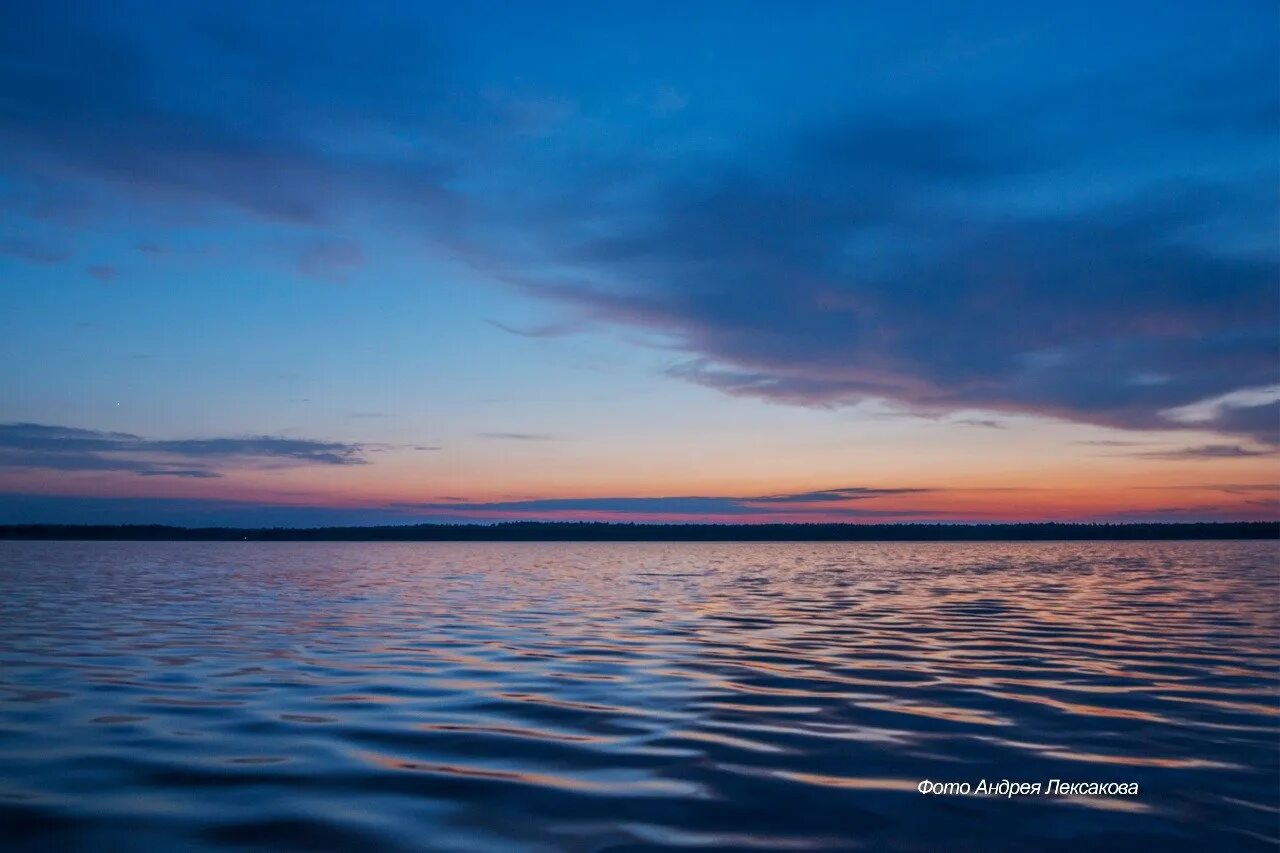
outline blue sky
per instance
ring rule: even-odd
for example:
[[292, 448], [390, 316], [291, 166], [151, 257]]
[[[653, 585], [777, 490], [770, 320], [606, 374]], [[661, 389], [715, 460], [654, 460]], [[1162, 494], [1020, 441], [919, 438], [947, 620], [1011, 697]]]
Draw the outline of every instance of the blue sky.
[[[1218, 517], [1274, 514], [1272, 499], [1215, 488], [1273, 484], [1280, 405], [1277, 275], [1280, 22], [1272, 3], [981, 4], [581, 3], [47, 3], [9, 3], [0, 15], [0, 427], [0, 521], [101, 519], [105, 500], [125, 519], [176, 518], [201, 521], [227, 507], [318, 507], [368, 519], [446, 517], [766, 517], [751, 497], [872, 488], [872, 500], [836, 497], [821, 509], [858, 518], [1063, 517]], [[280, 441], [343, 446], [342, 461], [287, 453]], [[1156, 489], [1191, 489], [1181, 503], [1154, 499]]]

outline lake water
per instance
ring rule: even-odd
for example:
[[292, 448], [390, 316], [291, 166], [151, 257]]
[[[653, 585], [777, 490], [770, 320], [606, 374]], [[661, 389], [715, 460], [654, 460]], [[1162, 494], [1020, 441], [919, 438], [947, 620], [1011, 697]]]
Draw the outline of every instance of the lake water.
[[[617, 850], [658, 848], [975, 850], [1275, 850], [1280, 820], [1280, 633], [1275, 542], [901, 544], [0, 543], [0, 849], [87, 850]], [[923, 795], [920, 781], [977, 783], [1137, 782], [1137, 795]]]

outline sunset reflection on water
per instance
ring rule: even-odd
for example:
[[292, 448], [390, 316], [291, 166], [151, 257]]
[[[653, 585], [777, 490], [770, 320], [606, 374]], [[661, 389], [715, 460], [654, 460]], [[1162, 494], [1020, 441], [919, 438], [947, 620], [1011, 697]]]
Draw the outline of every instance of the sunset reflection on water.
[[[0, 571], [0, 761], [0, 834], [8, 846], [41, 843], [103, 849], [128, 836], [132, 850], [307, 843], [310, 849], [601, 849], [618, 845], [916, 849], [946, 836], [961, 850], [1133, 845], [1192, 850], [1262, 846], [1275, 836], [1280, 723], [1275, 543], [795, 544], [350, 544], [4, 543]], [[1137, 781], [1137, 797], [944, 798], [920, 796], [917, 781], [982, 779]]]

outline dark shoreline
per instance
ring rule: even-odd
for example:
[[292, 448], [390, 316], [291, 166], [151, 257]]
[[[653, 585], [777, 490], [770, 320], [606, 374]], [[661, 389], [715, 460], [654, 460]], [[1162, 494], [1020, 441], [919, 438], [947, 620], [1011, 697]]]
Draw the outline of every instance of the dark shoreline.
[[493, 524], [428, 524], [352, 527], [292, 528], [191, 528], [157, 525], [0, 525], [0, 540], [146, 541], [374, 541], [403, 542], [434, 541], [664, 541], [673, 542], [728, 541], [760, 542], [771, 541], [931, 541], [964, 542], [1012, 541], [1255, 540], [1280, 539], [1280, 522], [1128, 523], [901, 524], [673, 524], [585, 522], [502, 522]]

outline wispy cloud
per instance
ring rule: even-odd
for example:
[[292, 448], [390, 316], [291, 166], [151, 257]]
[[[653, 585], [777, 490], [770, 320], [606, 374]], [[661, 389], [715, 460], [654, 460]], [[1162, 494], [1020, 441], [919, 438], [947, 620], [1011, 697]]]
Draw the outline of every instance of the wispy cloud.
[[378, 507], [358, 507], [350, 508], [304, 504], [276, 504], [246, 501], [187, 498], [128, 497], [105, 497], [85, 495], [53, 495], [0, 492], [0, 524], [46, 523], [51, 524], [168, 524], [193, 526], [300, 527], [344, 525], [392, 524], [423, 520], [409, 513]]
[[1170, 421], [1195, 428], [1250, 435], [1260, 441], [1280, 445], [1280, 384], [1267, 386], [1243, 388], [1164, 411], [1162, 415]]
[[1224, 506], [1216, 504], [1173, 505], [1131, 510], [1114, 515], [1109, 520], [1124, 522], [1143, 522], [1147, 521], [1168, 522], [1200, 522], [1258, 520], [1276, 520], [1280, 515], [1280, 500], [1264, 498]]
[[1234, 444], [1210, 444], [1206, 445], [1193, 446], [1169, 450], [1151, 451], [1131, 454], [1140, 458], [1177, 461], [1186, 460], [1213, 460], [1275, 456], [1279, 453], [1276, 449], [1252, 448]]
[[1239, 409], [1250, 409], [1269, 405], [1280, 401], [1280, 384], [1256, 388], [1244, 388], [1179, 407], [1169, 409], [1162, 413], [1168, 420], [1190, 424], [1207, 424], [1218, 420], [1231, 411]]
[[905, 494], [916, 494], [932, 492], [938, 490], [922, 488], [882, 488], [860, 487], [843, 487], [832, 489], [737, 499], [745, 502], [763, 504], [825, 503], [879, 498]]
[[1280, 492], [1280, 484], [1272, 483], [1264, 484], [1185, 484], [1146, 486], [1139, 487], [1144, 489], [1186, 491], [1217, 491], [1230, 494], [1246, 495], [1260, 493]]
[[478, 432], [477, 436], [488, 439], [510, 441], [552, 441], [560, 439], [556, 435], [540, 433], [508, 432]]
[[842, 487], [830, 489], [792, 493], [748, 496], [672, 496], [650, 497], [623, 496], [583, 498], [536, 498], [513, 500], [471, 502], [457, 499], [442, 501], [396, 504], [400, 508], [462, 515], [565, 514], [593, 517], [615, 515], [622, 518], [631, 516], [712, 517], [765, 516], [782, 517], [788, 514], [858, 518], [892, 517], [912, 515], [947, 516], [950, 512], [933, 510], [893, 508], [870, 508], [850, 505], [862, 501], [906, 495], [930, 493], [937, 490], [921, 488]]
[[165, 476], [191, 478], [216, 478], [227, 468], [257, 465], [365, 465], [363, 445], [272, 436], [255, 436], [188, 439], [148, 439], [134, 434], [31, 423], [0, 423], [0, 468], [69, 471], [121, 471], [143, 476]]
[[1082, 440], [1074, 442], [1078, 445], [1100, 447], [1126, 447], [1141, 446], [1147, 442], [1129, 440], [1111, 439], [1099, 439], [1095, 440]]
[[522, 337], [533, 338], [552, 338], [561, 337], [581, 332], [587, 328], [587, 324], [581, 320], [566, 321], [523, 327], [517, 327], [493, 320], [486, 320], [488, 324], [510, 334]]
[[1231, 494], [1243, 494], [1276, 492], [1280, 492], [1280, 484], [1228, 484], [1214, 485], [1211, 488]]

